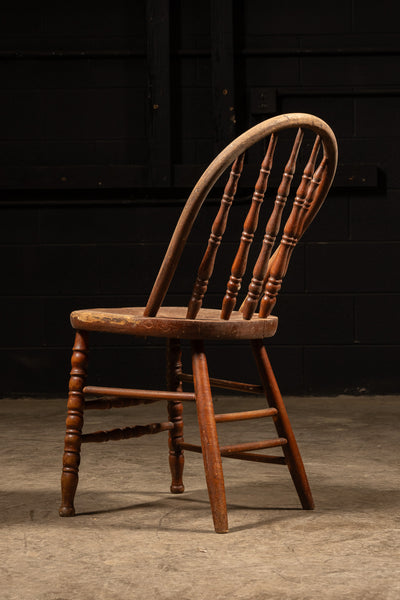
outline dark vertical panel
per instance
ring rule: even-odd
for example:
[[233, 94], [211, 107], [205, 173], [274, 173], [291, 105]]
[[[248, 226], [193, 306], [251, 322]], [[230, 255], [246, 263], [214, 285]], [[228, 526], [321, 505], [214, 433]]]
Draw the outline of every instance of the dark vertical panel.
[[212, 0], [211, 5], [211, 43], [212, 65], [213, 111], [215, 135], [215, 150], [220, 151], [235, 135], [235, 104], [234, 81], [234, 52], [232, 0]]
[[146, 7], [147, 31], [148, 92], [148, 129], [149, 173], [149, 185], [156, 186], [165, 186], [171, 184], [171, 156], [170, 105], [170, 33], [169, 10], [169, 0], [147, 0]]

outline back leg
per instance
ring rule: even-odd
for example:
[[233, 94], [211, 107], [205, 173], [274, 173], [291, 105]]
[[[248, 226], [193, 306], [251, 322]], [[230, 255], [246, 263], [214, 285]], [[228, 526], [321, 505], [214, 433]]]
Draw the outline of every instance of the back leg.
[[[169, 419], [174, 425], [174, 429], [169, 431], [169, 463], [172, 479], [170, 490], [176, 494], [181, 493], [185, 490], [182, 479], [184, 464], [184, 454], [180, 446], [183, 441], [183, 406], [181, 401], [168, 401], [168, 415]], [[180, 377], [182, 368], [180, 343], [178, 339], [167, 339], [167, 388], [171, 391], [182, 391], [182, 383]]]
[[60, 516], [66, 517], [75, 515], [74, 502], [74, 498], [78, 483], [78, 475], [80, 460], [81, 437], [83, 424], [84, 401], [83, 388], [85, 384], [86, 376], [88, 348], [88, 334], [85, 332], [76, 331], [75, 340], [71, 362], [72, 367], [70, 375], [68, 400], [67, 409], [66, 430], [63, 460], [63, 467], [61, 480], [62, 494], [62, 500], [59, 512]]
[[287, 439], [288, 443], [283, 447], [283, 451], [287, 460], [289, 470], [302, 505], [304, 509], [312, 510], [315, 506], [302, 459], [300, 453], [289, 419], [282, 397], [262, 340], [253, 340], [252, 345], [253, 351], [261, 379], [269, 406], [277, 409], [278, 413], [274, 418], [275, 425], [279, 436]]
[[205, 473], [215, 530], [218, 533], [226, 533], [228, 529], [228, 524], [225, 491], [221, 457], [220, 453], [211, 391], [206, 357], [202, 341], [196, 340], [192, 342], [192, 363], [197, 411]]

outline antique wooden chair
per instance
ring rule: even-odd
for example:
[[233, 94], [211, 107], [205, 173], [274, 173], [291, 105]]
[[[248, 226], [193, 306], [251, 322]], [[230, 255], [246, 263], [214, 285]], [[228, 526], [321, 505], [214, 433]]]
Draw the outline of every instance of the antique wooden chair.
[[[172, 477], [171, 493], [184, 492], [182, 480], [184, 450], [202, 452], [215, 531], [221, 533], [228, 531], [226, 503], [221, 457], [287, 465], [304, 509], [312, 509], [314, 505], [303, 464], [280, 392], [262, 340], [275, 334], [279, 320], [271, 314], [294, 247], [314, 217], [326, 197], [336, 170], [337, 150], [335, 137], [328, 125], [315, 116], [294, 113], [271, 118], [255, 126], [237, 138], [219, 154], [202, 175], [189, 197], [178, 222], [147, 303], [146, 307], [80, 310], [71, 313], [71, 323], [76, 332], [70, 380], [62, 481], [61, 516], [74, 516], [74, 498], [77, 486], [81, 443], [124, 439], [164, 431], [169, 431], [169, 460]], [[167, 338], [167, 391], [87, 386], [85, 381], [88, 355], [88, 336], [91, 331]], [[262, 140], [266, 148], [237, 250], [220, 309], [203, 308], [202, 304], [243, 168], [246, 150]], [[162, 306], [189, 234], [200, 208], [215, 183], [233, 163], [187, 307]], [[261, 385], [209, 378], [204, 340], [249, 340], [260, 377]], [[84, 410], [103, 409], [153, 402], [164, 399], [168, 404], [168, 420], [164, 422], [82, 434]], [[238, 311], [237, 298], [245, 272], [250, 246], [253, 240], [273, 163], [279, 164], [276, 151], [280, 140], [289, 136], [293, 145], [283, 144], [285, 156], [280, 176], [270, 179], [272, 188], [271, 215], [268, 219], [246, 296]], [[216, 423], [272, 416], [278, 435], [274, 439], [219, 446]], [[268, 407], [264, 409], [214, 415], [212, 386], [265, 395]], [[182, 402], [195, 401], [200, 431], [201, 447], [183, 441]], [[193, 376], [182, 373], [180, 340], [191, 340]], [[291, 184], [300, 156], [307, 154], [299, 171], [296, 193], [291, 194]], [[278, 237], [285, 205], [289, 196], [294, 196], [282, 234]], [[282, 456], [270, 455], [253, 451], [282, 446]], [[193, 382], [194, 391], [182, 391], [182, 382]], [[307, 153], [300, 147], [305, 136], [313, 140], [305, 144]]]

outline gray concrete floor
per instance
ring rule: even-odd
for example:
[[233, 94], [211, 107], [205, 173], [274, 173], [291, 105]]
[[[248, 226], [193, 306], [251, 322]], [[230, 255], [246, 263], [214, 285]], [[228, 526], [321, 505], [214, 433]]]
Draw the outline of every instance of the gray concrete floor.
[[[399, 433], [400, 397], [342, 397], [334, 398], [287, 398], [287, 405], [302, 453], [316, 502], [316, 511], [302, 511], [286, 467], [223, 459], [231, 530], [227, 535], [216, 535], [213, 530], [200, 454], [186, 453], [184, 495], [170, 495], [165, 433], [134, 440], [84, 445], [80, 481], [76, 499], [77, 517], [68, 519], [58, 518], [60, 468], [64, 430], [65, 400], [0, 400], [2, 445], [1, 476], [0, 599], [5, 600], [107, 600], [158, 598], [162, 600], [239, 599], [262, 600], [272, 598], [283, 600], [345, 599], [358, 600], [398, 600], [400, 596], [400, 466]], [[162, 404], [145, 407], [88, 413], [87, 430], [165, 420]], [[269, 425], [266, 420], [220, 425], [222, 441], [235, 431], [234, 441], [262, 440]], [[185, 405], [187, 419], [186, 440], [198, 440], [193, 407]], [[240, 409], [244, 401], [234, 397], [217, 399], [217, 411]], [[246, 405], [261, 407], [261, 399], [245, 399]]]

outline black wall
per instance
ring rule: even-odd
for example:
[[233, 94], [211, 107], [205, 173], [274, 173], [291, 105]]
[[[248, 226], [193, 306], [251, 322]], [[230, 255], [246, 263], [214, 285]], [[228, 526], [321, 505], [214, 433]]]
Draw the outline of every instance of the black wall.
[[[204, 2], [154, 0], [129, 2], [120, 1], [104, 4], [69, 2], [67, 11], [52, 3], [20, 9], [15, 3], [3, 2], [0, 9], [0, 205], [2, 287], [0, 357], [2, 394], [63, 393], [66, 387], [72, 336], [68, 316], [77, 307], [144, 304], [183, 202], [201, 169], [230, 138], [263, 119], [284, 112], [311, 112], [328, 121], [338, 137], [340, 159], [335, 185], [323, 210], [298, 248], [277, 311], [281, 324], [269, 351], [283, 390], [292, 394], [395, 393], [399, 390], [400, 289], [399, 260], [400, 175], [398, 149], [400, 130], [400, 60], [399, 29], [394, 1], [371, 2], [342, 0], [322, 5], [319, 1], [274, 3], [263, 0]], [[94, 340], [92, 381], [115, 384], [162, 382], [163, 342], [99, 337]], [[251, 382], [254, 374], [245, 345], [209, 347], [214, 376], [238, 375]], [[196, 229], [189, 245], [189, 260], [173, 290], [173, 301], [185, 303], [193, 277], [192, 254], [203, 238]], [[214, 207], [212, 201], [206, 205], [198, 227], [204, 225]], [[147, 357], [153, 362], [150, 371], [144, 370]], [[240, 373], [230, 365], [238, 358]], [[120, 374], [119, 380], [111, 377], [112, 368]]]

